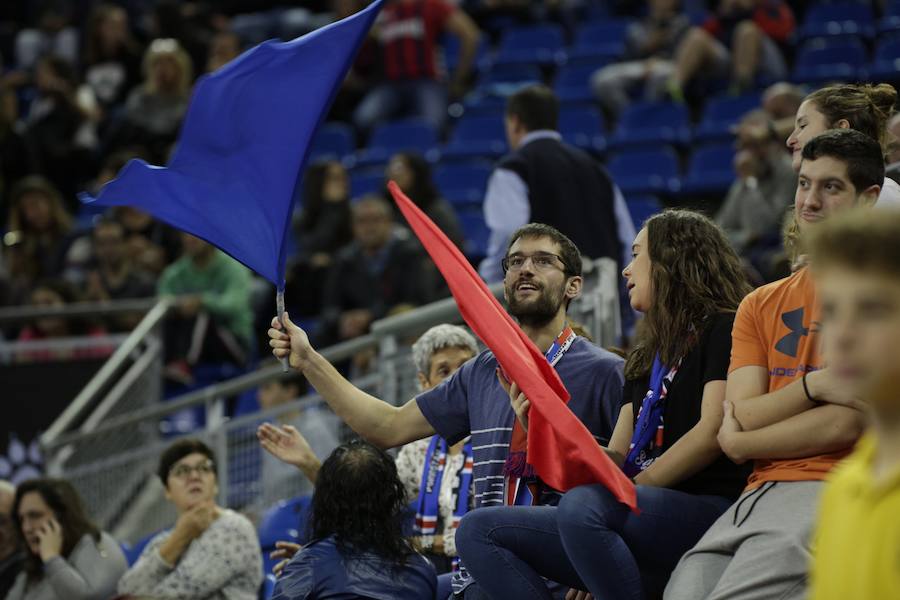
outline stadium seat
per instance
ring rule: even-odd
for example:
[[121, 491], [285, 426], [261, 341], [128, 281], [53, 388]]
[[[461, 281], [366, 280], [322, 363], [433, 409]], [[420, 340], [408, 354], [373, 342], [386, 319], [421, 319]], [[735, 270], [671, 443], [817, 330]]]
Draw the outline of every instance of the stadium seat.
[[274, 550], [276, 541], [289, 541], [302, 544], [306, 542], [306, 524], [310, 508], [311, 496], [300, 496], [286, 500], [282, 500], [267, 510], [261, 518], [258, 530], [259, 539], [263, 554], [264, 572], [269, 574], [277, 560], [269, 558], [269, 553]]
[[563, 30], [560, 26], [551, 24], [511, 28], [505, 31], [501, 39], [495, 60], [495, 65], [500, 64], [517, 63], [560, 64], [566, 60], [565, 45]]
[[539, 83], [543, 80], [542, 75], [538, 66], [533, 64], [511, 63], [506, 64], [499, 64], [490, 69], [485, 75], [481, 85], [488, 88], [505, 84], [521, 84]]
[[900, 0], [891, 0], [885, 7], [883, 15], [881, 19], [878, 23], [878, 35], [900, 31]]
[[674, 151], [670, 147], [656, 150], [635, 150], [625, 151], [611, 158], [607, 165], [612, 178], [626, 197], [630, 195], [657, 194], [673, 194], [678, 192], [681, 186], [678, 159]]
[[427, 121], [419, 119], [404, 119], [383, 124], [376, 127], [367, 148], [357, 153], [357, 165], [362, 166], [369, 166], [381, 163], [386, 163], [393, 154], [402, 151], [415, 151], [424, 155], [428, 158], [433, 157], [437, 145], [438, 135], [434, 128]]
[[798, 52], [792, 78], [795, 82], [812, 84], [817, 85], [836, 80], [852, 82], [864, 77], [864, 70], [867, 60], [867, 51], [862, 41], [856, 37], [841, 37], [837, 38], [818, 38], [807, 41]]
[[454, 205], [464, 207], [481, 206], [492, 169], [490, 163], [484, 162], [470, 162], [466, 163], [445, 163], [436, 167], [434, 173], [434, 180], [442, 196]]
[[507, 150], [507, 142], [502, 112], [495, 115], [465, 115], [460, 119], [451, 133], [449, 141], [441, 150], [442, 159], [454, 159], [488, 156], [486, 157], [494, 157], [502, 155]]
[[875, 56], [872, 64], [869, 70], [869, 77], [871, 81], [881, 82], [885, 81], [892, 82], [900, 81], [900, 36], [888, 36], [878, 41], [875, 50]]
[[682, 195], [699, 194], [725, 193], [735, 180], [736, 176], [733, 166], [734, 149], [731, 143], [720, 143], [706, 145], [696, 149], [692, 155], [686, 176], [683, 180], [681, 191]]
[[[441, 40], [441, 48], [443, 49], [444, 63], [448, 72], [453, 73], [458, 66], [460, 47], [459, 38], [453, 35], [444, 35]], [[483, 36], [476, 51], [474, 69], [478, 72], [483, 72], [490, 68], [491, 63], [490, 56], [490, 43], [487, 36]]]
[[129, 567], [134, 565], [151, 539], [161, 532], [157, 531], [144, 537], [134, 544], [120, 543], [122, 549]]
[[270, 600], [273, 596], [277, 579], [273, 573], [265, 573], [259, 596], [259, 600]]
[[731, 127], [737, 124], [746, 113], [760, 107], [761, 98], [759, 94], [750, 94], [736, 97], [729, 95], [722, 96], [712, 99], [706, 104], [701, 121], [695, 130], [693, 138], [695, 142], [724, 141], [732, 138]]
[[606, 140], [604, 134], [604, 125], [603, 120], [599, 112], [591, 106], [581, 106], [577, 107], [568, 107], [559, 114], [559, 130], [565, 141], [586, 151], [599, 154], [606, 150]]
[[345, 123], [331, 122], [321, 126], [314, 138], [309, 154], [308, 162], [326, 159], [342, 159], [353, 154], [355, 147], [354, 135], [352, 127]]
[[871, 7], [864, 3], [857, 1], [840, 1], [838, 2], [820, 2], [811, 4], [806, 14], [804, 21], [799, 30], [799, 38], [806, 39], [828, 36], [859, 35], [871, 39], [875, 34], [874, 19]]
[[483, 214], [480, 210], [470, 210], [459, 211], [458, 216], [459, 220], [465, 239], [465, 253], [471, 260], [475, 261], [479, 260], [487, 255], [490, 231], [485, 222]]
[[663, 207], [658, 197], [651, 195], [633, 195], [626, 198], [626, 204], [633, 221], [636, 229], [639, 230], [647, 219], [651, 216], [661, 211]]
[[568, 53], [570, 60], [581, 60], [587, 57], [594, 58], [604, 58], [611, 61], [621, 58], [625, 54], [627, 32], [632, 22], [627, 20], [619, 20], [612, 19], [596, 22], [589, 22], [579, 28], [576, 32], [574, 42]]
[[355, 170], [350, 173], [350, 191], [352, 199], [357, 199], [363, 196], [374, 193], [380, 193], [383, 189], [385, 185], [384, 176], [384, 167], [380, 168], [360, 169]]
[[516, 86], [502, 86], [506, 89], [495, 90], [482, 88], [478, 91], [468, 94], [463, 102], [464, 110], [464, 114], [468, 116], [481, 115], [502, 115], [504, 111], [508, 96]]
[[593, 74], [608, 63], [605, 59], [573, 64], [562, 67], [558, 72], [554, 86], [554, 90], [561, 103], [580, 103], [595, 101], [590, 84], [590, 80]]
[[609, 141], [610, 148], [621, 148], [629, 146], [646, 146], [660, 144], [687, 145], [690, 139], [689, 113], [685, 105], [669, 102], [639, 102], [631, 105], [622, 113], [618, 128]]

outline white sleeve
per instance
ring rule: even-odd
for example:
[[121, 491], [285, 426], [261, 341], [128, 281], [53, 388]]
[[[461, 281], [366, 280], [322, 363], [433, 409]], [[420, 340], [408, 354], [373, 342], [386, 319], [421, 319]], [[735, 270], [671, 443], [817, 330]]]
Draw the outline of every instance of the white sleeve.
[[509, 238], [516, 230], [529, 222], [530, 216], [530, 209], [527, 186], [520, 176], [511, 170], [498, 168], [492, 174], [489, 180], [484, 205], [485, 222], [491, 231], [487, 255], [480, 265], [479, 272], [486, 282], [491, 283], [502, 280], [503, 275], [500, 263], [505, 253]]

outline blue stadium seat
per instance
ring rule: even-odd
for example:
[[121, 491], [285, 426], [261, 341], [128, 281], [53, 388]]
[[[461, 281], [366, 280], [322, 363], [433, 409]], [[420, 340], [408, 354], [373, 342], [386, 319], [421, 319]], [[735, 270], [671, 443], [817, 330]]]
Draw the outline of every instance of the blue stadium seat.
[[[443, 35], [440, 46], [443, 50], [444, 59], [444, 63], [448, 72], [453, 73], [458, 65], [460, 48], [459, 38], [453, 35]], [[491, 61], [490, 56], [490, 44], [488, 36], [483, 36], [476, 51], [476, 54], [474, 67], [476, 71], [481, 72], [490, 68]]]
[[490, 163], [479, 162], [454, 163], [443, 163], [436, 167], [434, 173], [434, 181], [443, 197], [456, 206], [481, 206], [492, 169]]
[[626, 197], [630, 195], [657, 194], [674, 194], [678, 192], [681, 186], [678, 159], [674, 151], [670, 148], [652, 150], [635, 150], [625, 151], [611, 158], [607, 166], [612, 178]]
[[561, 63], [565, 61], [565, 47], [564, 34], [562, 29], [559, 25], [545, 24], [531, 26], [511, 28], [506, 30], [501, 39], [495, 60], [495, 64], [517, 63], [531, 63], [546, 64]]
[[695, 150], [691, 158], [687, 174], [683, 180], [681, 192], [683, 195], [700, 194], [725, 193], [735, 180], [736, 176], [733, 166], [734, 150], [732, 143], [717, 143], [703, 146]]
[[900, 78], [900, 36], [888, 36], [878, 41], [875, 50], [875, 56], [872, 64], [869, 70], [869, 77], [871, 81], [879, 82], [886, 81], [897, 82]]
[[602, 21], [587, 23], [577, 30], [573, 44], [569, 51], [570, 60], [582, 59], [586, 57], [614, 60], [621, 58], [625, 54], [627, 32], [632, 22], [628, 20], [619, 20], [611, 19]]
[[369, 194], [381, 192], [385, 186], [384, 175], [384, 167], [380, 169], [361, 169], [355, 170], [350, 173], [350, 188], [351, 198], [356, 199]]
[[689, 112], [684, 105], [670, 102], [639, 102], [631, 105], [621, 115], [618, 128], [609, 141], [610, 148], [621, 148], [629, 146], [644, 146], [660, 144], [687, 145], [690, 139]]
[[818, 38], [807, 41], [798, 52], [792, 79], [796, 82], [814, 84], [821, 84], [835, 80], [844, 81], [855, 81], [864, 77], [864, 68], [867, 62], [867, 51], [862, 41], [856, 37], [838, 37], [836, 38]]
[[503, 118], [501, 113], [497, 115], [465, 115], [459, 120], [451, 134], [449, 141], [441, 150], [442, 159], [453, 159], [489, 156], [499, 156], [506, 152], [507, 144]]
[[568, 103], [593, 102], [594, 98], [590, 85], [590, 80], [593, 74], [608, 63], [605, 59], [588, 61], [582, 63], [570, 64], [563, 67], [558, 72], [554, 86], [555, 93], [561, 103]]
[[807, 11], [804, 21], [799, 30], [800, 39], [807, 39], [826, 36], [859, 35], [868, 38], [874, 37], [875, 27], [874, 17], [870, 6], [859, 1], [841, 1], [837, 2], [823, 2], [813, 3]]
[[539, 67], [533, 64], [513, 63], [497, 64], [486, 73], [481, 84], [484, 87], [490, 87], [502, 84], [519, 84], [540, 83], [542, 80], [542, 75]]
[[[503, 114], [507, 100], [507, 95], [512, 91], [500, 89], [498, 93], [482, 88], [481, 91], [474, 92], [467, 95], [463, 102], [464, 110], [464, 114], [468, 116], [479, 115], [490, 115], [494, 116]], [[515, 86], [504, 86], [510, 88]]]
[[432, 156], [437, 146], [438, 134], [429, 122], [421, 119], [404, 119], [379, 125], [374, 130], [368, 146], [357, 154], [359, 166], [367, 166], [387, 162], [393, 154], [403, 151], [416, 151], [428, 157]]
[[606, 140], [604, 134], [604, 122], [599, 112], [591, 106], [566, 107], [559, 115], [559, 130], [565, 141], [586, 151], [599, 154], [606, 150]]
[[322, 125], [312, 141], [308, 162], [325, 159], [341, 159], [346, 156], [352, 155], [355, 149], [355, 140], [352, 127], [346, 123], [331, 122]]
[[480, 210], [465, 210], [458, 213], [459, 220], [465, 239], [465, 253], [471, 260], [475, 261], [479, 260], [487, 255], [490, 231], [485, 222], [483, 214]]
[[259, 600], [270, 600], [274, 593], [276, 582], [277, 581], [275, 575], [271, 573], [266, 573], [260, 591]]
[[289, 541], [302, 544], [306, 542], [306, 525], [311, 500], [311, 496], [300, 496], [286, 500], [282, 500], [267, 510], [262, 516], [258, 529], [258, 535], [263, 554], [264, 572], [269, 574], [277, 560], [269, 558], [269, 554], [275, 547], [276, 541]]
[[891, 33], [900, 31], [900, 0], [891, 0], [885, 7], [883, 15], [881, 19], [878, 23], [878, 34]]
[[731, 127], [737, 124], [746, 113], [760, 107], [761, 98], [759, 94], [750, 94], [736, 97], [729, 95], [722, 96], [712, 99], [706, 104], [701, 121], [694, 132], [694, 142], [723, 141], [732, 138]]
[[151, 539], [161, 532], [157, 531], [146, 536], [134, 544], [120, 543], [122, 549], [129, 567], [134, 565]]
[[631, 195], [626, 198], [626, 204], [633, 221], [636, 229], [640, 229], [649, 217], [661, 211], [663, 207], [658, 197], [651, 195]]

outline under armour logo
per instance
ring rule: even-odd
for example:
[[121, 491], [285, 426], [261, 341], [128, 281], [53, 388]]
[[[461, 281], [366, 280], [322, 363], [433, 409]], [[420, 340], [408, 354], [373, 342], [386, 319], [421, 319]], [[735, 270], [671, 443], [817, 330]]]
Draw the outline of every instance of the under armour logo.
[[798, 348], [801, 338], [809, 334], [809, 329], [803, 325], [804, 313], [804, 307], [783, 313], [781, 317], [783, 322], [791, 331], [775, 344], [775, 349], [782, 353], [792, 357], [797, 357]]

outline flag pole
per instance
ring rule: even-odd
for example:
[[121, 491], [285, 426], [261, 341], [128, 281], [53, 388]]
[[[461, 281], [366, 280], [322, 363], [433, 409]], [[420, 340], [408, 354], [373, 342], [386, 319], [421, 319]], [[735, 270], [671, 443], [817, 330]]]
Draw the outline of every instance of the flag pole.
[[[283, 330], [286, 331], [286, 327], [284, 321], [285, 304], [284, 297], [284, 289], [278, 288], [276, 294], [276, 308], [278, 321], [282, 326]], [[281, 358], [282, 371], [285, 373], [289, 371], [289, 356]]]

